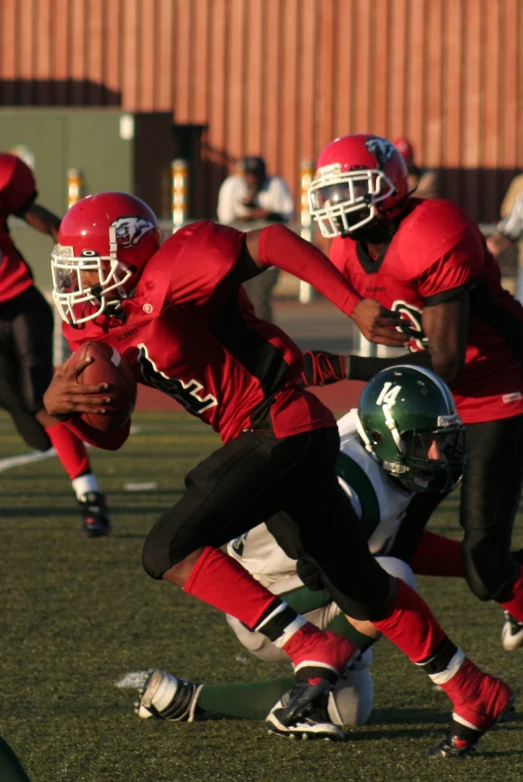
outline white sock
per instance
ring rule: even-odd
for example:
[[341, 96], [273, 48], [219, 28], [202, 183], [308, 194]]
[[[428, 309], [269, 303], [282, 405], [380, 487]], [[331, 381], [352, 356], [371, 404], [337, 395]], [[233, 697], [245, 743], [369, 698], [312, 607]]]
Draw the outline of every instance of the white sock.
[[99, 485], [96, 476], [92, 473], [86, 473], [72, 480], [72, 487], [75, 492], [77, 498], [80, 502], [88, 492], [99, 492]]

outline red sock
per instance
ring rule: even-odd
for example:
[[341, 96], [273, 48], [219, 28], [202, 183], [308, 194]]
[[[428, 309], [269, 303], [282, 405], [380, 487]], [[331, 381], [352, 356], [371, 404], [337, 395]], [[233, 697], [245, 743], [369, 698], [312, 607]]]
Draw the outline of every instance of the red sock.
[[260, 584], [235, 560], [220, 550], [209, 546], [205, 548], [192, 570], [188, 580], [183, 588], [186, 593], [190, 594], [220, 610], [233, 616], [250, 628], [253, 629], [272, 603], [276, 604], [281, 601]]
[[344, 670], [348, 661], [359, 651], [355, 645], [343, 638], [319, 629], [282, 603], [281, 599], [271, 593], [254, 579], [238, 562], [218, 549], [206, 547], [197, 561], [183, 589], [187, 593], [238, 619], [251, 629], [257, 629], [258, 624], [265, 630], [272, 614], [284, 616], [282, 633], [276, 632], [271, 640], [288, 654], [297, 672], [297, 678], [303, 678], [314, 684], [323, 679], [335, 681]]
[[446, 682], [441, 682], [440, 686], [453, 703], [453, 719], [452, 732], [456, 731], [458, 735], [465, 729], [465, 735], [471, 727], [478, 731], [486, 731], [493, 725], [510, 703], [513, 698], [513, 693], [511, 689], [505, 682], [485, 673], [466, 657], [457, 672]]
[[523, 566], [520, 565], [520, 575], [512, 587], [509, 599], [501, 604], [504, 610], [508, 611], [518, 622], [523, 622]]
[[294, 633], [289, 641], [285, 643], [282, 647], [292, 660], [296, 680], [305, 679], [311, 684], [315, 684], [324, 679], [330, 680], [334, 684], [339, 676], [343, 675], [348, 662], [359, 653], [358, 647], [351, 641], [326, 630], [322, 631], [311, 623], [307, 623]]
[[435, 650], [445, 637], [445, 633], [422, 598], [402, 580], [398, 580], [398, 591], [392, 607], [385, 619], [373, 623], [375, 627], [402, 651], [415, 663], [429, 659]]
[[413, 556], [408, 563], [415, 574], [420, 575], [446, 577], [464, 577], [461, 553], [461, 543], [456, 540], [452, 540], [445, 537], [428, 531], [424, 531]]
[[72, 480], [85, 473], [91, 472], [90, 464], [84, 443], [62, 422], [58, 422], [52, 426], [45, 429], [57, 453], [59, 459], [70, 479]]

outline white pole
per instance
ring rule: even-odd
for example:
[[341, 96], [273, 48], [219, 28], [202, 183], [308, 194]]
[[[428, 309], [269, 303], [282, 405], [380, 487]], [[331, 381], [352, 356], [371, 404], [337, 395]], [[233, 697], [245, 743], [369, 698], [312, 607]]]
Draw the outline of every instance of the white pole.
[[[314, 163], [311, 161], [302, 161], [300, 171], [300, 188], [301, 192], [300, 203], [300, 236], [308, 242], [312, 242], [312, 221], [308, 204], [308, 191], [312, 181], [314, 173]], [[312, 289], [310, 284], [300, 280], [298, 298], [301, 303], [309, 303], [312, 298]]]

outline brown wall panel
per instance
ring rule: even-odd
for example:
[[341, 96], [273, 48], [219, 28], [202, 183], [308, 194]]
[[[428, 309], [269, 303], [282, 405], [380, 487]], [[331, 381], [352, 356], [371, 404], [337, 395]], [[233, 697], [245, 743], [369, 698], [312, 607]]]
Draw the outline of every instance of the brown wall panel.
[[513, 164], [518, 156], [517, 144], [518, 140], [518, 84], [514, 70], [514, 63], [517, 63], [518, 55], [518, 25], [514, 23], [518, 16], [518, 5], [522, 6], [519, 0], [504, 0], [504, 11], [501, 21], [502, 26], [501, 31], [502, 38], [500, 63], [501, 67], [501, 107], [503, 115], [503, 120], [501, 130], [502, 138], [501, 161], [502, 165]]
[[393, 138], [406, 132], [407, 125], [407, 97], [406, 92], [409, 62], [409, 42], [407, 38], [407, 0], [396, 0], [391, 10], [392, 11], [389, 21], [390, 49], [389, 76], [387, 87], [390, 99], [389, 104], [389, 120], [388, 134]]
[[[390, 24], [390, 0], [375, 0], [372, 4], [373, 17], [372, 22], [373, 40], [372, 45], [373, 71], [374, 93], [371, 100], [372, 112], [372, 131], [383, 136], [390, 135], [389, 122], [389, 116], [390, 96], [388, 88], [390, 47], [391, 43]], [[412, 58], [416, 57], [424, 49], [420, 45], [408, 55]], [[422, 7], [424, 3], [420, 2], [417, 7]]]
[[[245, 60], [246, 76], [244, 101], [245, 111], [245, 126], [243, 130], [244, 141], [243, 139], [244, 148], [262, 150], [262, 144], [264, 108], [260, 93], [265, 66], [263, 48], [263, 38], [262, 34], [264, 15], [264, 0], [251, 0], [247, 4], [246, 62]], [[253, 31], [258, 31], [255, 35]]]
[[518, 94], [518, 116], [517, 131], [518, 135], [517, 152], [517, 168], [523, 167], [523, 126], [520, 119], [522, 115], [523, 101], [523, 47], [520, 42], [523, 41], [523, 9], [520, 0], [516, 3], [518, 38], [517, 59], [512, 62], [511, 68], [507, 78], [515, 78], [517, 84]]
[[[300, 39], [298, 61], [298, 76], [299, 82], [298, 91], [299, 143], [298, 154], [294, 156], [298, 166], [302, 160], [314, 160], [318, 152], [318, 146], [315, 133], [316, 99], [316, 88], [317, 80], [321, 82], [321, 77], [318, 73], [317, 58], [317, 0], [311, 0], [305, 13], [302, 0], [301, 0], [299, 25]], [[297, 174], [294, 181], [290, 180], [291, 185], [297, 186]]]
[[405, 133], [412, 138], [421, 163], [441, 169], [445, 194], [460, 201], [478, 220], [494, 220], [509, 177], [523, 165], [523, 46], [523, 2], [511, 0], [0, 0], [0, 105], [113, 105], [128, 111], [172, 111], [175, 123], [202, 127], [202, 163], [197, 171], [198, 210], [213, 216], [220, 182], [245, 153], [263, 153], [270, 171], [283, 174], [299, 197], [299, 162], [316, 157], [322, 146], [335, 135], [368, 130], [391, 136]]
[[209, 93], [212, 77], [210, 68], [209, 47], [210, 22], [211, 16], [209, 12], [210, 0], [200, 0], [195, 14], [192, 28], [193, 52], [193, 69], [200, 74], [199, 78], [192, 80], [192, 106], [191, 117], [192, 121], [198, 124], [205, 125], [208, 120]]

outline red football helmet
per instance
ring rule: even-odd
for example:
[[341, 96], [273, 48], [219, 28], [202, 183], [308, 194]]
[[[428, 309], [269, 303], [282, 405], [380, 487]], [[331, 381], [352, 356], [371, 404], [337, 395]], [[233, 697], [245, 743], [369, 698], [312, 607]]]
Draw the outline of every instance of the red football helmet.
[[[78, 324], [95, 318], [103, 312], [109, 300], [106, 294], [116, 291], [117, 297], [125, 298], [131, 295], [145, 265], [160, 246], [160, 231], [157, 219], [152, 210], [137, 197], [125, 193], [109, 192], [86, 197], [70, 208], [62, 220], [59, 231], [59, 243], [52, 252], [53, 298], [63, 320], [72, 324]], [[83, 276], [84, 272], [97, 272], [98, 282], [93, 285], [91, 280], [88, 285]]]
[[401, 136], [391, 141], [398, 150], [404, 159], [408, 167], [414, 163], [414, 150], [413, 146], [411, 142], [406, 136]]
[[310, 214], [318, 223], [321, 233], [324, 237], [347, 236], [379, 217], [387, 219], [396, 215], [401, 211], [408, 193], [407, 170], [402, 156], [389, 140], [369, 134], [355, 134], [336, 139], [327, 145], [319, 156], [315, 175], [308, 192]]
[[27, 188], [27, 184], [35, 189], [36, 188], [34, 177], [29, 167], [17, 156], [11, 153], [0, 153], [0, 192], [13, 181], [21, 177], [24, 184]]

